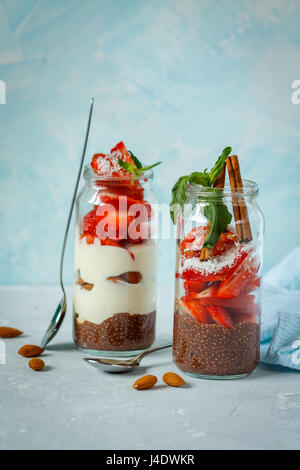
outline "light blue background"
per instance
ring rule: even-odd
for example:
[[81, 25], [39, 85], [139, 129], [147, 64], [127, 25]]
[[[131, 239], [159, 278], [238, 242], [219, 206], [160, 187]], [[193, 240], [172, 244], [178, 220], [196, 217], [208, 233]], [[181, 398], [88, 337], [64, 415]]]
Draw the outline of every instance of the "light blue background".
[[[265, 259], [267, 269], [299, 243], [299, 181], [300, 105], [291, 104], [292, 81], [300, 78], [300, 2], [291, 0], [215, 1], [197, 0], [0, 0], [0, 78], [7, 84], [7, 103], [0, 106], [0, 140], [1, 254], [0, 283], [5, 284], [57, 284], [59, 258], [66, 218], [82, 145], [90, 97], [94, 96], [96, 104], [88, 154], [108, 150], [121, 139], [147, 164], [161, 159], [165, 163], [155, 171], [157, 192], [161, 202], [168, 202], [171, 188], [178, 176], [211, 165], [223, 147], [230, 144], [240, 157], [243, 173], [260, 184], [260, 203], [266, 216], [266, 238]], [[161, 247], [160, 283], [173, 280], [173, 243], [162, 242]], [[72, 280], [72, 246], [69, 246], [65, 274], [68, 283]]]

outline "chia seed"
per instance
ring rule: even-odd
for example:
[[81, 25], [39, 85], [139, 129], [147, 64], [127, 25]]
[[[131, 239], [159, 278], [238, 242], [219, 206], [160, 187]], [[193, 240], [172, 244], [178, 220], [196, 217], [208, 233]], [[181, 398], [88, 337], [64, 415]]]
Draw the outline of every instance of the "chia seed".
[[177, 366], [184, 371], [200, 375], [225, 376], [247, 374], [251, 373], [257, 365], [259, 360], [259, 335], [260, 337], [259, 325], [253, 322], [247, 321], [240, 322], [234, 325], [229, 329], [217, 324], [202, 324], [198, 322], [188, 313], [180, 313], [176, 312], [174, 316], [173, 359]]
[[120, 313], [116, 314], [99, 324], [100, 325], [87, 321], [81, 323], [77, 321], [76, 312], [74, 315], [74, 342], [81, 348], [100, 350], [117, 351], [127, 351], [145, 349], [149, 347], [154, 342], [155, 334], [155, 322], [156, 312], [154, 311], [148, 314], [140, 314]]

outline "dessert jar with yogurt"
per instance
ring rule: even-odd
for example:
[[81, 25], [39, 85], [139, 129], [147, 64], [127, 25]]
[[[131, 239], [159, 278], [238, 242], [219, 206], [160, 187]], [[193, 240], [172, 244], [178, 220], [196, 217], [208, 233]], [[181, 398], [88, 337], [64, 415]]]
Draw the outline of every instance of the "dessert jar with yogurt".
[[[122, 356], [135, 354], [151, 346], [155, 337], [157, 248], [155, 229], [155, 206], [156, 201], [151, 185], [153, 174], [148, 166], [144, 171], [140, 163], [126, 148], [121, 141], [109, 154], [94, 154], [91, 166], [84, 169], [85, 186], [78, 197], [76, 205], [77, 211], [75, 237], [75, 276], [73, 304], [74, 308], [74, 325], [73, 332], [75, 344], [82, 350], [97, 354]], [[137, 161], [141, 171], [137, 171], [135, 161]]]
[[[179, 215], [177, 221], [177, 262], [175, 286], [176, 297], [175, 302], [173, 342], [173, 359], [177, 366], [186, 373], [201, 378], [209, 378], [224, 379], [245, 377], [255, 369], [259, 360], [260, 326], [261, 311], [260, 302], [260, 285], [261, 281], [264, 219], [256, 200], [258, 189], [254, 182], [243, 180], [243, 187], [225, 186], [215, 189], [192, 184], [186, 186], [186, 206]], [[211, 243], [209, 249], [205, 248], [205, 239]], [[218, 217], [220, 224], [215, 224]]]

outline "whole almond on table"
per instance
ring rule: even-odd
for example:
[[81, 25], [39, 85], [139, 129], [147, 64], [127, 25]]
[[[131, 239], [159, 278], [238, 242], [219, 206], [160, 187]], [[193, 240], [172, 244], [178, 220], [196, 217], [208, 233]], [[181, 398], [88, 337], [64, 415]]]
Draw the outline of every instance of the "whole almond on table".
[[38, 356], [44, 352], [44, 350], [42, 347], [35, 345], [25, 345], [21, 347], [18, 352], [19, 354], [25, 357], [34, 357]]
[[185, 381], [177, 374], [172, 372], [168, 372], [163, 375], [163, 381], [168, 385], [174, 387], [179, 387], [185, 384]]
[[38, 371], [44, 368], [45, 364], [43, 360], [39, 358], [32, 358], [28, 363], [29, 367], [34, 370], [37, 371]]
[[23, 332], [15, 328], [3, 326], [2, 328], [0, 325], [0, 337], [3, 338], [11, 338], [16, 337], [22, 334]]
[[151, 388], [155, 385], [157, 381], [157, 377], [153, 375], [146, 375], [142, 377], [141, 377], [134, 382], [133, 387], [134, 388], [138, 390], [142, 390]]

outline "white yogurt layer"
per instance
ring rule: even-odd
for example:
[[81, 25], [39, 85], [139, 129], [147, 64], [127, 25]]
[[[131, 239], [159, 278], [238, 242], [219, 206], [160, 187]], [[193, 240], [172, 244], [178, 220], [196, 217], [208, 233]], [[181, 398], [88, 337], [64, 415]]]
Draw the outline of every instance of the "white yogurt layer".
[[[117, 313], [147, 314], [155, 310], [156, 278], [156, 265], [157, 251], [156, 244], [150, 241], [130, 247], [130, 251], [134, 256], [134, 260], [126, 249], [107, 245], [101, 245], [98, 239], [95, 239], [93, 244], [88, 244], [76, 234], [75, 241], [75, 270], [80, 271], [80, 276], [85, 282], [95, 284], [90, 292], [79, 285], [74, 285], [74, 310], [79, 316], [77, 321], [82, 322], [86, 320], [98, 324]], [[143, 276], [139, 284], [130, 284], [124, 281], [114, 282], [106, 279], [111, 276], [117, 276], [130, 271], [137, 271]]]

